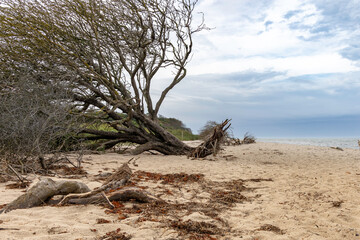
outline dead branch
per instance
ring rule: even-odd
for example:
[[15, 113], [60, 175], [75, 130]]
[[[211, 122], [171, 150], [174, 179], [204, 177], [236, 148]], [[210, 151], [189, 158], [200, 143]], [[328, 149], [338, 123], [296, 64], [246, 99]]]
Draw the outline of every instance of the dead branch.
[[92, 196], [79, 198], [75, 199], [74, 198], [69, 200], [68, 201], [69, 204], [79, 204], [83, 205], [90, 204], [95, 204], [106, 203], [110, 205], [111, 207], [111, 202], [114, 201], [119, 201], [124, 202], [133, 199], [141, 203], [148, 203], [156, 201], [162, 201], [146, 192], [142, 189], [137, 187], [127, 187], [127, 188], [116, 190], [116, 191], [103, 196], [102, 195], [98, 193], [98, 194]]
[[246, 132], [242, 141], [242, 144], [249, 144], [254, 143], [256, 142], [256, 138], [252, 135], [250, 133]]
[[63, 205], [69, 201], [70, 199], [77, 198], [88, 198], [92, 196], [96, 195], [104, 191], [108, 191], [112, 189], [116, 189], [126, 184], [127, 182], [130, 178], [132, 174], [132, 172], [127, 163], [125, 163], [113, 174], [106, 179], [104, 184], [100, 187], [97, 189], [93, 190], [93, 191], [80, 194], [70, 194], [64, 197], [64, 198], [59, 204], [59, 205]]
[[8, 168], [13, 172], [22, 183], [24, 182], [24, 178], [9, 164], [8, 163]]

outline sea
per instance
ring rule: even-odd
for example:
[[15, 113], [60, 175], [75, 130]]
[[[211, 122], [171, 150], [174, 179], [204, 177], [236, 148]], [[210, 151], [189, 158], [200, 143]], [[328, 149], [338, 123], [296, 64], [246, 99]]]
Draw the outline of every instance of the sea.
[[258, 143], [259, 142], [263, 142], [282, 143], [288, 144], [307, 145], [315, 146], [332, 147], [337, 147], [346, 148], [359, 149], [358, 141], [360, 138], [257, 138]]

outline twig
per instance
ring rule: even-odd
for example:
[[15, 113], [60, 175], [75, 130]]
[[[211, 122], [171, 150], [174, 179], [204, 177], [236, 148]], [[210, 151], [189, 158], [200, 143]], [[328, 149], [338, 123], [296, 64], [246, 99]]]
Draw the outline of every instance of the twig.
[[132, 163], [132, 165], [137, 167], [139, 165], [135, 162], [140, 158], [138, 157], [134, 158], [136, 157], [131, 158], [130, 161], [129, 159], [127, 163], [130, 164], [131, 161], [134, 160]]
[[116, 207], [110, 202], [109, 198], [105, 195], [104, 191], [102, 191], [101, 194], [104, 198], [108, 204], [109, 204], [112, 209]]
[[66, 157], [59, 158], [61, 157], [57, 155], [59, 154], [55, 154], [48, 160], [52, 160], [51, 161], [48, 165], [48, 169], [49, 167], [50, 166], [64, 160], [65, 159], [66, 161]]
[[149, 150], [146, 152], [148, 152], [152, 155], [158, 155], [158, 153], [155, 153]]
[[79, 154], [79, 156], [77, 158], [78, 168], [82, 167], [81, 166], [82, 159], [84, 154], [83, 151], [83, 149]]
[[130, 163], [134, 158], [134, 157], [130, 159], [129, 159], [127, 163], [130, 164]]
[[73, 167], [78, 168], [77, 166], [70, 161], [70, 158], [69, 160], [66, 156], [64, 159], [68, 161]]
[[8, 168], [15, 174], [22, 183], [24, 183], [24, 178], [20, 176], [14, 168], [9, 164], [8, 163]]
[[338, 147], [329, 147], [332, 149], [343, 151], [344, 151], [342, 148]]

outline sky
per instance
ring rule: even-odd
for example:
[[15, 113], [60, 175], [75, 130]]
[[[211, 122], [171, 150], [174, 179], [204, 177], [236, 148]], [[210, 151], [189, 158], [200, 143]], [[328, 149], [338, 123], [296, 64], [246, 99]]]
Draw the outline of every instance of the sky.
[[228, 118], [232, 119], [232, 129], [235, 136], [241, 138], [247, 131], [258, 137], [360, 137], [360, 0], [200, 0], [195, 11], [195, 23], [200, 17], [199, 11], [204, 13], [206, 25], [213, 29], [203, 31], [194, 35], [194, 47], [192, 59], [188, 66], [188, 73], [186, 78], [170, 92], [159, 113], [168, 117], [175, 117], [183, 121], [195, 133], [210, 120], [220, 122]]

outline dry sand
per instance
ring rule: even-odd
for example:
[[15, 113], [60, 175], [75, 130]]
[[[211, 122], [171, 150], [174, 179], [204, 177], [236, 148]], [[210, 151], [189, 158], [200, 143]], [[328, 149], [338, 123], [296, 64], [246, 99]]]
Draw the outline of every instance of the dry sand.
[[[136, 162], [137, 166], [131, 165], [133, 172], [140, 170], [156, 173], [169, 174], [184, 172], [188, 174], [204, 174], [204, 182], [169, 184], [162, 184], [158, 181], [144, 179], [138, 184], [148, 186], [147, 191], [164, 199], [170, 204], [178, 204], [185, 203], [189, 210], [177, 210], [144, 218], [144, 213], [127, 213], [125, 220], [117, 214], [106, 214], [104, 207], [91, 205], [87, 206], [71, 206], [57, 207], [47, 206], [18, 210], [0, 215], [0, 228], [15, 228], [20, 230], [0, 230], [0, 239], [99, 239], [107, 233], [117, 229], [131, 235], [133, 240], [151, 239], [254, 239], [360, 239], [360, 151], [355, 149], [344, 149], [344, 151], [323, 147], [304, 146], [268, 143], [258, 143], [249, 145], [225, 147], [224, 151], [216, 157], [209, 157], [205, 160], [192, 160], [182, 156], [169, 156], [142, 154]], [[93, 176], [100, 172], [110, 172], [129, 160], [132, 156], [108, 153], [101, 155], [86, 155], [83, 165], [89, 176], [79, 179], [92, 188], [99, 187], [102, 183]], [[247, 189], [240, 192], [247, 199], [231, 205], [223, 205], [215, 202], [212, 193], [222, 190], [229, 191], [229, 183], [240, 178]], [[0, 204], [8, 203], [23, 193], [22, 190], [5, 189], [5, 183], [0, 183]], [[218, 227], [209, 235], [196, 233], [198, 229], [189, 227], [190, 225], [208, 230], [213, 226]], [[107, 219], [110, 223], [98, 224], [96, 219]], [[128, 203], [124, 207], [131, 208], [137, 203]], [[190, 207], [194, 202], [198, 203], [198, 207]], [[181, 230], [186, 222], [188, 228]], [[139, 204], [139, 210], [145, 205]]]

